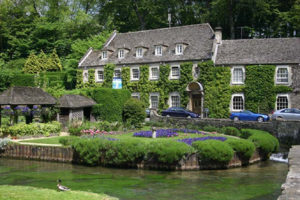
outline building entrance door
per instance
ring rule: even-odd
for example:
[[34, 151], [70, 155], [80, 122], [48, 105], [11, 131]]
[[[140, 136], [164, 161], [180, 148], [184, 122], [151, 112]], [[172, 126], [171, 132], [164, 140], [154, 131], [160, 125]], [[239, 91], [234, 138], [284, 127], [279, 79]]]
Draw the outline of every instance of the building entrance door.
[[201, 114], [201, 106], [202, 108], [201, 103], [201, 94], [192, 94], [192, 111], [198, 114]]

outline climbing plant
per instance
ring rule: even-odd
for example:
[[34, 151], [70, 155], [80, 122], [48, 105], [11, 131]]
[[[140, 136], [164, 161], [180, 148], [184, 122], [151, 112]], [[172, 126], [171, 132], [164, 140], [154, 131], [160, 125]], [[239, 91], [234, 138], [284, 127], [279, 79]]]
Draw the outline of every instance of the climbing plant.
[[114, 71], [115, 65], [113, 64], [107, 64], [105, 67], [104, 74], [104, 78], [103, 87], [110, 88], [112, 87], [112, 83]]

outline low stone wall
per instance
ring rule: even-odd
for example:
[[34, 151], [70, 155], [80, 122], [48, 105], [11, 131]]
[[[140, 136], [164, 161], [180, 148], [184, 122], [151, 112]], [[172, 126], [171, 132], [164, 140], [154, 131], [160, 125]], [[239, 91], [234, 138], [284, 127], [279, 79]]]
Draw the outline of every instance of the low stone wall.
[[11, 144], [6, 147], [4, 152], [0, 155], [1, 157], [14, 158], [24, 159], [37, 160], [49, 161], [64, 162], [72, 162], [73, 160], [73, 149], [71, 148], [57, 147], [47, 146], [27, 145]]
[[[69, 163], [73, 162], [76, 163], [77, 161], [76, 154], [72, 148], [58, 147], [47, 146], [27, 145], [15, 144], [11, 144], [6, 147], [4, 152], [0, 153], [0, 157], [12, 158], [25, 159], [46, 161], [65, 162]], [[142, 161], [138, 163], [133, 163], [127, 166], [131, 168], [146, 169], [172, 170], [188, 170], [211, 169], [230, 168], [243, 166], [249, 164], [261, 161], [263, 159], [256, 150], [255, 152], [248, 162], [242, 161], [235, 153], [232, 160], [226, 166], [199, 164], [198, 156], [195, 154], [188, 155], [186, 158], [181, 159], [178, 163], [172, 164], [166, 164], [160, 163], [156, 160], [151, 159], [146, 161]]]
[[202, 128], [208, 125], [216, 127], [224, 127], [231, 126], [240, 129], [246, 128], [263, 130], [269, 132], [279, 139], [280, 144], [289, 146], [294, 145], [300, 145], [300, 121], [289, 121], [279, 120], [281, 121], [276, 120], [268, 122], [264, 122], [260, 123], [255, 121], [238, 121], [236, 122], [232, 120], [228, 119], [213, 119], [207, 118], [203, 119], [197, 118], [192, 118], [170, 117], [165, 117], [158, 115], [155, 111], [151, 110], [150, 117], [151, 121], [157, 122], [161, 122], [172, 125], [176, 125], [181, 127], [185, 127], [189, 125], [193, 125]]

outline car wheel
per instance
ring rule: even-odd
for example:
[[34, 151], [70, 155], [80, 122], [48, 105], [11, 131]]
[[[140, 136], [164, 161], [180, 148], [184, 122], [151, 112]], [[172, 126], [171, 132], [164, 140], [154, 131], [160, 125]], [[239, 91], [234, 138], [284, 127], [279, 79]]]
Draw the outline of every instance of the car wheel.
[[257, 120], [259, 122], [263, 122], [263, 120], [264, 122], [263, 117], [258, 117]]
[[238, 117], [234, 117], [233, 120], [235, 121], [239, 121], [239, 118]]
[[166, 117], [170, 117], [170, 115], [166, 115]]
[[190, 114], [188, 117], [187, 115], [187, 118], [191, 118]]

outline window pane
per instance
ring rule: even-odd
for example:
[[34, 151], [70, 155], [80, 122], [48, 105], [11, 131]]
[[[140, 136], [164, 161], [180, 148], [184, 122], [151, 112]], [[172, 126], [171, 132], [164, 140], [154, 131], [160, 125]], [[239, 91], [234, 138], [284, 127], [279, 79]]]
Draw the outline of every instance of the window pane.
[[277, 82], [280, 83], [288, 83], [288, 69], [286, 68], [278, 68], [277, 73]]
[[171, 106], [174, 107], [180, 107], [180, 97], [176, 95], [177, 96], [171, 96]]
[[101, 81], [105, 78], [104, 77], [103, 71], [97, 71], [98, 79], [100, 81]]
[[139, 79], [139, 69], [132, 69], [132, 78], [135, 79]]
[[119, 58], [124, 58], [124, 50], [122, 49], [120, 50], [119, 51]]
[[179, 67], [172, 67], [171, 74], [172, 77], [179, 77], [180, 74]]
[[162, 47], [160, 46], [156, 46], [155, 51], [155, 55], [162, 55]]
[[157, 109], [158, 107], [158, 96], [153, 95], [153, 96], [150, 97], [150, 104], [151, 108], [153, 108]]
[[138, 48], [136, 54], [137, 52], [137, 57], [142, 57], [142, 48]]
[[114, 72], [114, 77], [117, 78], [121, 78], [121, 70], [120, 69], [116, 69]]
[[243, 97], [241, 96], [234, 96], [233, 99], [233, 110], [243, 110], [244, 108], [244, 104]]
[[183, 52], [183, 48], [182, 44], [177, 44], [176, 47], [176, 54], [182, 54]]
[[288, 98], [285, 96], [279, 96], [277, 99], [277, 110], [279, 110], [283, 109], [288, 108]]
[[159, 75], [159, 71], [158, 68], [151, 68], [151, 78], [154, 79], [158, 79]]
[[234, 68], [233, 73], [233, 83], [243, 83], [243, 72], [242, 68]]

